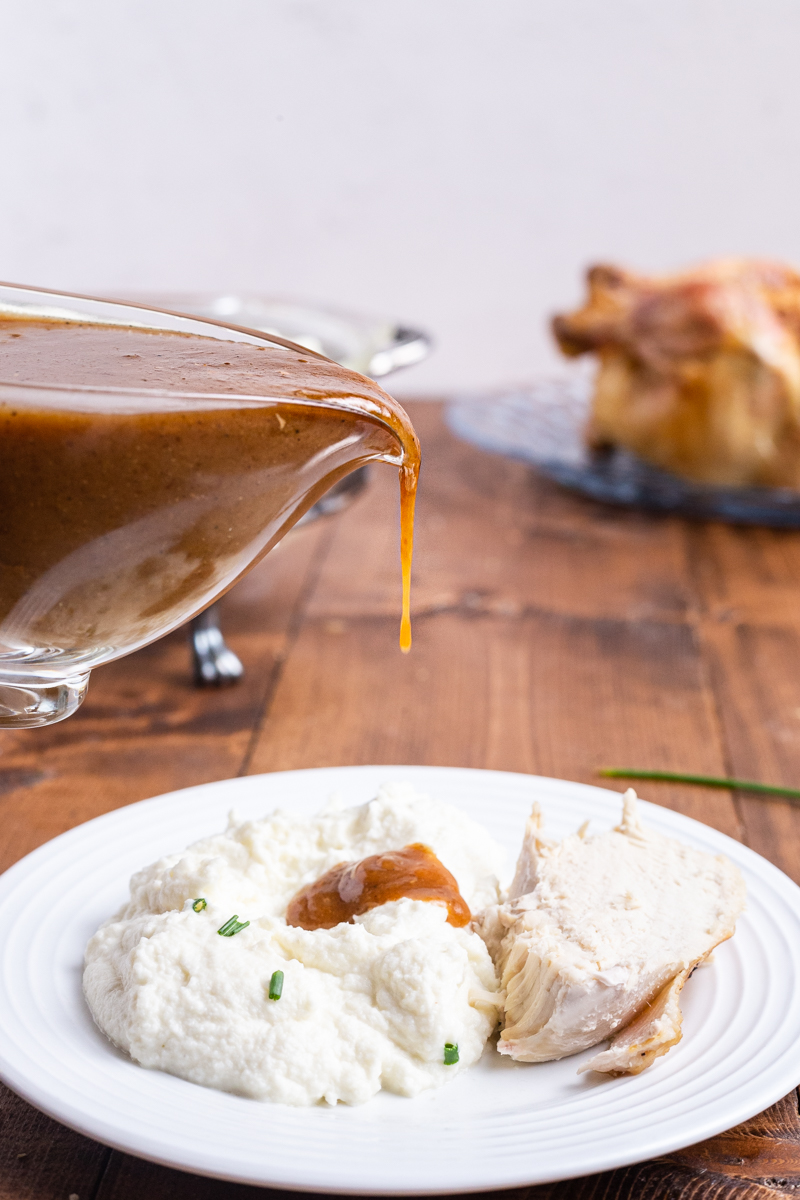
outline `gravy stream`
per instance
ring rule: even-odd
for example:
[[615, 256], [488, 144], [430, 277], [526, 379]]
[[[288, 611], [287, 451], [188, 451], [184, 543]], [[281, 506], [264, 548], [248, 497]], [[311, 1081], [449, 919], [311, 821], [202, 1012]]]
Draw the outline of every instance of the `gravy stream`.
[[338, 864], [317, 880], [297, 893], [288, 906], [286, 918], [287, 924], [309, 930], [321, 928], [329, 929], [341, 923], [352, 922], [353, 918], [385, 903], [402, 898], [446, 903], [448, 911], [447, 922], [456, 927], [465, 926], [472, 919], [469, 907], [459, 891], [457, 882], [429, 847], [416, 842], [400, 850], [370, 856], [355, 862]]

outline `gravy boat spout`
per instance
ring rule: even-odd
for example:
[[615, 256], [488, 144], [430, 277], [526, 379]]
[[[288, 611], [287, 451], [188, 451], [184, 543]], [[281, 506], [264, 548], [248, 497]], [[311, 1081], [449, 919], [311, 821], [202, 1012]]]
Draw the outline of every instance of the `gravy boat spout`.
[[82, 702], [91, 667], [125, 655], [169, 632], [209, 605], [264, 555], [330, 486], [366, 462], [381, 460], [399, 467], [404, 515], [404, 637], [406, 641], [413, 500], [419, 464], [418, 443], [404, 410], [373, 382], [307, 350], [255, 332], [133, 306], [3, 286], [0, 297], [0, 727], [34, 726], [64, 719]]

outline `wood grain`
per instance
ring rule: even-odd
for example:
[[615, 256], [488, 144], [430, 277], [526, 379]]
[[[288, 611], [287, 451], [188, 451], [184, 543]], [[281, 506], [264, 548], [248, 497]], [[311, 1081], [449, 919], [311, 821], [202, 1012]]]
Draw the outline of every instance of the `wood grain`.
[[[537, 477], [525, 467], [467, 447], [448, 434], [438, 405], [410, 405], [424, 453], [414, 587], [415, 641], [411, 656], [400, 656], [396, 481], [392, 470], [374, 467], [368, 492], [346, 514], [293, 535], [223, 601], [225, 632], [249, 673], [240, 688], [199, 692], [190, 686], [185, 636], [181, 631], [129, 658], [95, 672], [86, 705], [74, 718], [48, 730], [0, 735], [0, 866], [4, 867], [57, 833], [102, 812], [169, 789], [249, 772], [351, 763], [428, 763], [538, 772], [596, 783], [601, 764], [728, 774], [797, 785], [800, 776], [800, 535], [659, 518], [589, 503]], [[508, 1200], [763, 1200], [800, 1191], [800, 1119], [796, 1093], [730, 1132], [664, 1159], [589, 1178], [495, 1194]], [[139, 1200], [237, 1200], [280, 1193], [186, 1175], [107, 1150], [47, 1119], [5, 1089], [0, 1092], [0, 1200]], [[694, 816], [744, 841], [800, 880], [800, 810], [788, 802], [677, 785], [641, 784], [645, 797]]]
[[112, 1152], [107, 1148], [74, 1133], [26, 1104], [0, 1083], [0, 1200], [66, 1200], [71, 1195], [78, 1195], [85, 1200], [95, 1194]]

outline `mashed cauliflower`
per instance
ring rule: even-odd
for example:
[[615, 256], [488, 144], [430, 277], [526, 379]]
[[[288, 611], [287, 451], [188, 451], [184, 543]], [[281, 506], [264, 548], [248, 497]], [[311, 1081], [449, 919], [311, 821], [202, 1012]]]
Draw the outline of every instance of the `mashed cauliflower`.
[[[143, 1066], [167, 1071], [196, 1083], [260, 1099], [297, 1105], [365, 1102], [382, 1088], [407, 1096], [441, 1084], [478, 1060], [497, 1019], [485, 995], [498, 985], [485, 943], [471, 929], [450, 926], [444, 904], [402, 899], [378, 906], [350, 923], [311, 931], [286, 925], [285, 911], [294, 894], [336, 865], [418, 842], [428, 844], [454, 877], [473, 913], [499, 900], [498, 883], [502, 852], [481, 827], [454, 808], [420, 795], [409, 785], [391, 784], [366, 805], [344, 809], [334, 802], [310, 820], [277, 811], [263, 820], [240, 822], [232, 815], [226, 833], [203, 840], [140, 871], [131, 880], [131, 900], [92, 937], [87, 948], [83, 988], [95, 1021], [108, 1037]], [[216, 932], [235, 914], [250, 925], [228, 938]], [[268, 999], [273, 972], [285, 973], [281, 999]], [[459, 1063], [444, 1065], [444, 1044], [458, 1045]], [[202, 896], [208, 905], [198, 913], [191, 905]]]

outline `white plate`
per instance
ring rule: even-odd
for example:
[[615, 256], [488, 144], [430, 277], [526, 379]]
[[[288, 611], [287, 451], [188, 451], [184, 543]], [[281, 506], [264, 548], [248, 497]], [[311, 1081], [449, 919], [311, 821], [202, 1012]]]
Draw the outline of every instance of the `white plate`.
[[129, 874], [144, 864], [223, 828], [230, 806], [246, 817], [259, 817], [277, 805], [309, 815], [336, 789], [354, 803], [364, 802], [386, 779], [405, 779], [485, 823], [514, 859], [531, 802], [542, 802], [551, 834], [562, 836], [590, 817], [599, 831], [619, 821], [620, 794], [564, 781], [498, 772], [422, 767], [363, 767], [310, 770], [243, 778], [196, 787], [123, 808], [70, 831], [30, 854], [0, 878], [0, 1074], [7, 1084], [39, 1108], [82, 1133], [135, 1155], [200, 1174], [274, 1187], [371, 1194], [447, 1193], [534, 1184], [601, 1171], [675, 1150], [726, 1129], [777, 1101], [800, 1080], [800, 889], [763, 858], [707, 827], [658, 806], [644, 805], [644, 819], [652, 828], [714, 853], [724, 852], [740, 866], [748, 884], [748, 905], [734, 939], [716, 951], [714, 965], [696, 973], [684, 993], [684, 1039], [640, 1076], [611, 1079], [576, 1074], [586, 1054], [543, 1065], [516, 1064], [488, 1047], [482, 1062], [444, 1087], [410, 1100], [383, 1093], [362, 1107], [294, 1109], [215, 1092], [134, 1064], [112, 1048], [93, 1024], [81, 994], [82, 956], [88, 936], [126, 897]]

